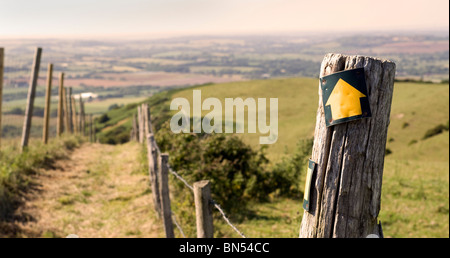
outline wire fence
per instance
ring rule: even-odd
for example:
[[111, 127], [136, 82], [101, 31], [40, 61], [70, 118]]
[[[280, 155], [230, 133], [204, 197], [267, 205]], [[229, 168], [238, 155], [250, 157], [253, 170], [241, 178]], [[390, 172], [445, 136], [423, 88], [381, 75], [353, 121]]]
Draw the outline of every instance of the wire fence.
[[[211, 203], [219, 212], [226, 223], [238, 234], [243, 238], [247, 237], [233, 224], [232, 223], [218, 203], [212, 199], [211, 198]], [[179, 180], [188, 188], [193, 192], [194, 191], [194, 187], [190, 184], [176, 171], [168, 164], [168, 170], [175, 178]], [[174, 215], [172, 212], [172, 218], [174, 222], [174, 223], [179, 230], [182, 236], [185, 237], [185, 236], [184, 232], [179, 224], [176, 220]], [[162, 154], [162, 153], [155, 140], [154, 145], [154, 147], [158, 157]], [[148, 130], [149, 130], [151, 134], [155, 135], [153, 129], [151, 125], [150, 118], [147, 119], [149, 119], [148, 126]], [[144, 105], [143, 104], [142, 108], [147, 108], [148, 111], [148, 107]], [[140, 113], [144, 114], [144, 111]]]

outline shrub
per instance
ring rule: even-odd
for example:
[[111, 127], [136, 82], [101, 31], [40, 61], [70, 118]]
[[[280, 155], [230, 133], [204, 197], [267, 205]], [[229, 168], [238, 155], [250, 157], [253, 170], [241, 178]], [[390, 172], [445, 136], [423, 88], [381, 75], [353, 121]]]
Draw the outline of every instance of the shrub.
[[446, 125], [442, 124], [440, 124], [426, 131], [426, 132], [422, 139], [423, 140], [427, 139], [442, 133], [449, 130], [448, 123], [448, 121]]
[[386, 156], [392, 154], [392, 150], [391, 150], [388, 148], [385, 149], [385, 154]]
[[[237, 137], [232, 135], [218, 134], [173, 134], [168, 128], [167, 122], [156, 135], [156, 139], [162, 151], [170, 153], [170, 164], [172, 168], [180, 173], [187, 181], [191, 183], [202, 180], [210, 180], [211, 184], [213, 199], [219, 202], [226, 211], [231, 212], [237, 210], [242, 210], [251, 199], [263, 199], [270, 190], [270, 181], [264, 166], [268, 161], [261, 151], [255, 151], [249, 146], [245, 144]], [[176, 190], [181, 191], [185, 186], [179, 181], [176, 186]]]
[[99, 123], [105, 123], [110, 120], [109, 116], [106, 114], [102, 114], [104, 115], [101, 115], [99, 119]]
[[313, 139], [304, 139], [299, 142], [296, 149], [292, 155], [285, 158], [279, 163], [274, 166], [273, 172], [271, 176], [271, 181], [274, 183], [277, 190], [277, 194], [290, 197], [295, 196], [301, 196], [300, 185], [300, 178], [303, 171], [306, 171], [307, 167], [307, 161], [311, 154], [313, 143]]
[[[255, 151], [238, 137], [228, 134], [172, 134], [167, 121], [156, 134], [156, 140], [162, 151], [170, 153], [169, 160], [170, 166], [190, 183], [202, 180], [210, 180], [213, 198], [228, 212], [243, 211], [251, 200], [260, 201], [265, 201], [271, 193], [290, 197], [297, 196], [300, 192], [299, 184], [302, 171], [306, 169], [307, 160], [311, 151], [312, 139], [300, 141], [296, 150], [293, 155], [286, 158], [272, 169], [268, 168], [268, 160], [264, 154], [265, 146]], [[176, 191], [180, 192], [185, 188], [184, 184], [176, 180]]]

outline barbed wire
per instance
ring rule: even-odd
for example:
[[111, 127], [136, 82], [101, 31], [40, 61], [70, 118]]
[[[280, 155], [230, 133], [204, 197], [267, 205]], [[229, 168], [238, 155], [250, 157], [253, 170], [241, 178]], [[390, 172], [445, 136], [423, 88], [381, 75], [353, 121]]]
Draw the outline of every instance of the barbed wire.
[[228, 224], [231, 227], [243, 238], [246, 238], [246, 236], [232, 224], [222, 209], [219, 204], [218, 204], [213, 200], [211, 200], [211, 202], [214, 206], [221, 214], [224, 219]]
[[171, 165], [168, 165], [169, 171], [172, 174], [181, 181], [190, 189], [193, 191], [194, 189], [190, 184], [175, 171], [169, 166]]
[[183, 231], [181, 227], [178, 223], [174, 214], [172, 212], [172, 219], [174, 223], [179, 230], [181, 234], [183, 237], [184, 238], [186, 238], [186, 236]]

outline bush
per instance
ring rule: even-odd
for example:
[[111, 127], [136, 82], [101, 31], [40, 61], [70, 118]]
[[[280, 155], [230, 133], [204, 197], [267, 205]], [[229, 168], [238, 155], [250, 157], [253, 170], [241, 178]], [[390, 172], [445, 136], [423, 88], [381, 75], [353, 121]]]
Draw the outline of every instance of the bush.
[[285, 158], [280, 163], [276, 164], [273, 170], [271, 177], [271, 181], [275, 184], [274, 186], [277, 190], [277, 194], [290, 197], [297, 196], [297, 197], [302, 195], [302, 192], [300, 190], [300, 179], [302, 172], [307, 170], [307, 162], [311, 154], [313, 143], [313, 139], [306, 139], [300, 141], [297, 145], [296, 149], [292, 155]]
[[426, 131], [426, 132], [422, 139], [423, 140], [427, 139], [442, 133], [449, 130], [449, 126], [447, 121], [447, 124], [440, 124]]
[[[202, 180], [209, 180], [211, 184], [213, 199], [219, 202], [226, 211], [230, 212], [238, 210], [242, 210], [251, 199], [263, 199], [270, 190], [270, 183], [264, 166], [268, 161], [262, 152], [255, 151], [249, 146], [245, 144], [237, 137], [232, 135], [218, 134], [173, 134], [166, 122], [156, 135], [156, 139], [162, 151], [170, 153], [170, 164], [172, 168], [180, 173], [187, 181], [191, 183]], [[180, 181], [176, 185], [176, 190], [181, 191], [185, 187]]]
[[101, 115], [99, 119], [99, 123], [105, 123], [110, 120], [109, 116], [106, 114], [102, 114], [104, 115]]
[[123, 106], [121, 106], [117, 104], [113, 104], [108, 107], [108, 111], [121, 108]]
[[[290, 197], [299, 195], [300, 191], [299, 184], [302, 171], [306, 170], [307, 160], [311, 151], [313, 139], [302, 140], [293, 155], [286, 158], [272, 169], [268, 168], [268, 160], [264, 154], [265, 147], [255, 150], [243, 142], [239, 137], [228, 134], [173, 134], [170, 130], [167, 121], [156, 134], [156, 140], [162, 151], [170, 153], [169, 162], [172, 168], [191, 183], [202, 180], [210, 180], [213, 198], [228, 212], [243, 211], [251, 200], [260, 201], [265, 201], [271, 193]], [[185, 187], [182, 182], [176, 181], [176, 191], [182, 191]]]
[[128, 142], [130, 137], [130, 133], [126, 127], [122, 125], [123, 126], [118, 126], [112, 129], [101, 135], [100, 134], [99, 141], [102, 143], [111, 144], [113, 145], [118, 144], [122, 144]]
[[11, 109], [10, 111], [4, 112], [5, 114], [16, 115], [24, 115], [25, 111], [18, 107]]

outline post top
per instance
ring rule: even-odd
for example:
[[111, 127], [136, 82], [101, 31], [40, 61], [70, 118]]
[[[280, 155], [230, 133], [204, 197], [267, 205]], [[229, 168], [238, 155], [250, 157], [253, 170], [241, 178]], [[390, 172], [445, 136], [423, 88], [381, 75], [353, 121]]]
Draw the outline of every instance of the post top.
[[193, 184], [193, 185], [194, 188], [199, 187], [197, 188], [202, 188], [208, 185], [211, 182], [208, 180], [200, 180], [202, 181], [198, 181]]

